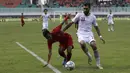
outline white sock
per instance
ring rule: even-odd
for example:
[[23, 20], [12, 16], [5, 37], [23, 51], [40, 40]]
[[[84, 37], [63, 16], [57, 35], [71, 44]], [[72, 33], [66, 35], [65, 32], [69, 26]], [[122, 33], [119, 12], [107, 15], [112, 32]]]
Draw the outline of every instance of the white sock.
[[96, 64], [97, 66], [100, 65], [100, 58], [96, 58]]
[[99, 54], [97, 50], [94, 50], [94, 54], [96, 61], [96, 65], [100, 65], [100, 58]]
[[110, 31], [109, 27], [108, 30], [109, 31]]
[[92, 56], [88, 50], [87, 55], [90, 59]]
[[111, 30], [114, 31], [114, 25], [112, 23]]
[[111, 31], [111, 28], [109, 24], [108, 27], [108, 31]]

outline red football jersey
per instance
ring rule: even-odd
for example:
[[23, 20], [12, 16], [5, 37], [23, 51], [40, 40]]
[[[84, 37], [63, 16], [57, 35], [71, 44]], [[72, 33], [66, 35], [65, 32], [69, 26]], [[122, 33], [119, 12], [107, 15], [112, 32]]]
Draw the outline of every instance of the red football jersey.
[[25, 23], [24, 20], [24, 16], [21, 16], [21, 26], [23, 27]]
[[52, 37], [52, 39], [50, 40], [48, 40], [48, 48], [51, 49], [52, 49], [52, 44], [56, 42], [59, 42], [61, 44], [59, 46], [65, 49], [69, 46], [73, 46], [73, 43], [71, 35], [67, 33], [61, 33], [61, 29], [62, 25], [57, 26], [56, 29], [55, 27], [51, 33]]

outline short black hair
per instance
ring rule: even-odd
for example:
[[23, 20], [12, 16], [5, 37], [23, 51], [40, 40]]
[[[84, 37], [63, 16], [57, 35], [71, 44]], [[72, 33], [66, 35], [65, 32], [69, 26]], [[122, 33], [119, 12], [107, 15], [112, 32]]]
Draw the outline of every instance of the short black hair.
[[47, 39], [48, 36], [46, 35], [50, 33], [47, 29], [43, 29], [42, 32], [44, 37]]
[[89, 3], [84, 3], [84, 6], [89, 6], [87, 7], [91, 8], [91, 4]]
[[44, 9], [44, 11], [48, 11], [48, 9]]

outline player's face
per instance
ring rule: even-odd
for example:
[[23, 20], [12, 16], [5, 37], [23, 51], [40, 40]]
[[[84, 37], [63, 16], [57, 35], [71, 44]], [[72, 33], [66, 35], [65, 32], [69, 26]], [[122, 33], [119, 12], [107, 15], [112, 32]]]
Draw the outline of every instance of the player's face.
[[84, 6], [83, 9], [84, 14], [87, 15], [88, 15], [90, 10], [89, 6]]
[[47, 10], [45, 10], [44, 13], [47, 14]]

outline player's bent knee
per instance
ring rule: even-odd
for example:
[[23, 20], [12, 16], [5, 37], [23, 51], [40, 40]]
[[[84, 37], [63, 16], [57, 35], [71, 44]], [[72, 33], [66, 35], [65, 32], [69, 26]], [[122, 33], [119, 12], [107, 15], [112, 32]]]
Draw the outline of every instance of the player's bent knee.
[[96, 46], [96, 42], [95, 41], [91, 41], [90, 44], [91, 45]]
[[70, 45], [67, 49], [67, 52], [71, 52], [73, 47], [71, 46]]
[[46, 36], [46, 35], [49, 31], [46, 29], [42, 29], [42, 33], [45, 38]]
[[83, 40], [79, 42], [81, 45], [84, 45], [85, 43]]
[[86, 47], [86, 43], [84, 41], [80, 41], [80, 44], [81, 48], [85, 48]]
[[67, 53], [71, 53], [73, 48], [73, 46], [68, 46], [67, 51]]
[[97, 49], [97, 48], [95, 40], [94, 42], [93, 40], [90, 44], [94, 51], [95, 50]]
[[58, 52], [59, 50], [59, 54], [60, 53], [64, 52], [62, 48], [59, 48]]
[[80, 44], [81, 48], [84, 49], [86, 48], [86, 44], [84, 43], [85, 44]]

